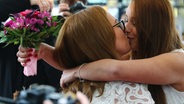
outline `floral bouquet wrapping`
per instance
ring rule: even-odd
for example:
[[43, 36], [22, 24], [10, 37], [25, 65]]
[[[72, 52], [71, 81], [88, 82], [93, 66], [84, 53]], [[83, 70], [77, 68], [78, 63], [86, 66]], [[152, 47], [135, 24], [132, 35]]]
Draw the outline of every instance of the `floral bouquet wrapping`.
[[[19, 44], [25, 47], [34, 48], [32, 49], [36, 50], [39, 48], [39, 44], [45, 40], [47, 38], [52, 35], [57, 36], [58, 33], [65, 19], [63, 17], [59, 16], [51, 16], [49, 12], [42, 12], [35, 10], [25, 10], [25, 11], [15, 14], [11, 15], [9, 19], [3, 26], [4, 29], [5, 30], [0, 32], [0, 43], [6, 43], [5, 47], [6, 46], [13, 43], [14, 44]], [[32, 76], [37, 74], [37, 58], [32, 56], [30, 62], [28, 62], [24, 68], [24, 74], [27, 76]]]

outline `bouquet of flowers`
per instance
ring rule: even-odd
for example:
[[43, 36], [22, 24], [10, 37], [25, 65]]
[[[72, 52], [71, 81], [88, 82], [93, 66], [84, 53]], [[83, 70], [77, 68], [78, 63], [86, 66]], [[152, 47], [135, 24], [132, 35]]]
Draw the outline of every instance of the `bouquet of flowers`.
[[[45, 40], [47, 38], [52, 35], [56, 37], [65, 19], [61, 16], [51, 16], [49, 12], [42, 12], [35, 10], [25, 10], [25, 11], [15, 14], [10, 15], [10, 17], [8, 21], [3, 25], [4, 31], [1, 31], [0, 34], [0, 43], [6, 43], [5, 47], [6, 46], [13, 43], [14, 44], [19, 44], [25, 47], [33, 48], [35, 50], [39, 48], [39, 44]], [[37, 61], [37, 57], [35, 60], [35, 57], [32, 57], [30, 62], [24, 67], [24, 73], [26, 76], [35, 75], [36, 75]]]

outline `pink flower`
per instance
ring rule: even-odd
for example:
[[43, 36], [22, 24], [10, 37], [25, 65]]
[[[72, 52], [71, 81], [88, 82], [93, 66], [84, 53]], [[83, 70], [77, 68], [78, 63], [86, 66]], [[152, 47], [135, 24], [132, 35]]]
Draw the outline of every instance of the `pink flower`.
[[35, 10], [25, 10], [25, 11], [11, 15], [12, 17], [10, 18], [11, 20], [7, 22], [4, 26], [4, 31], [2, 36], [0, 33], [0, 43], [7, 42], [7, 44], [13, 43], [16, 44], [20, 44], [26, 47], [30, 47], [37, 48], [38, 46], [44, 39], [49, 37], [49, 35], [53, 35], [54, 33], [55, 37], [58, 33], [64, 21], [64, 18], [52, 17], [49, 12], [42, 12]]
[[31, 13], [33, 11], [31, 10], [26, 10], [22, 12], [19, 13], [23, 16], [25, 16]]
[[[11, 15], [10, 20], [4, 26], [4, 31], [1, 31], [0, 34], [0, 43], [7, 43], [6, 46], [12, 43], [15, 44], [20, 44], [25, 47], [29, 47], [31, 48], [38, 49], [39, 45], [44, 39], [49, 37], [51, 35], [57, 36], [58, 33], [61, 27], [64, 22], [64, 18], [56, 17], [52, 17], [49, 12], [42, 12], [35, 10], [25, 10], [25, 11]], [[34, 57], [32, 57], [30, 63], [29, 61], [29, 65], [26, 65], [24, 68], [24, 73], [27, 77], [28, 76], [36, 75], [36, 65], [37, 59]]]

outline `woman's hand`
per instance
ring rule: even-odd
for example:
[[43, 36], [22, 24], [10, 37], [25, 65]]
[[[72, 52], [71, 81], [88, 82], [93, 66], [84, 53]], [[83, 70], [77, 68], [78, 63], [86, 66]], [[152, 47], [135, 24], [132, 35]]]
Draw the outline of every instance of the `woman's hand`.
[[[34, 51], [34, 49], [33, 48], [25, 48], [25, 47], [19, 46], [19, 48], [18, 48], [17, 57], [18, 57], [18, 62], [20, 62], [22, 66], [25, 66], [27, 62], [29, 62], [30, 61], [30, 58], [31, 56], [37, 57], [38, 56], [38, 51]], [[34, 52], [33, 52], [34, 51]]]
[[60, 3], [59, 7], [59, 11], [61, 15], [62, 13], [62, 16], [67, 17], [73, 14], [69, 12], [70, 9], [68, 4], [64, 3]]
[[31, 61], [30, 60], [30, 57], [35, 56], [33, 57], [37, 57], [38, 60], [43, 58], [48, 50], [48, 49], [46, 48], [50, 46], [44, 43], [42, 43], [39, 45], [39, 49], [37, 50], [36, 50], [32, 48], [26, 48], [22, 46], [19, 46], [17, 54], [16, 54], [18, 58], [18, 60], [17, 58], [18, 62], [20, 62], [22, 66], [25, 66], [27, 62]]
[[76, 79], [75, 75], [77, 72], [77, 68], [73, 68], [75, 69], [70, 69], [64, 70], [62, 75], [60, 79], [60, 86], [63, 88], [67, 87], [67, 84], [75, 80]]
[[90, 104], [88, 99], [86, 95], [85, 95], [81, 92], [78, 91], [76, 94], [77, 98], [81, 104]]
[[30, 4], [33, 5], [38, 5], [40, 9], [40, 11], [49, 11], [53, 8], [54, 4], [54, 0], [30, 0]]

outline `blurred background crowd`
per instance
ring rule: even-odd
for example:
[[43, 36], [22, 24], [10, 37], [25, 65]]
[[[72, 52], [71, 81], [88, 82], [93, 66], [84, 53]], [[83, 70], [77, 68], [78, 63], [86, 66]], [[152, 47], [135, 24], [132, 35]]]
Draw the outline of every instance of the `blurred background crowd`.
[[[130, 2], [132, 0], [87, 0], [87, 4], [88, 6], [91, 5], [101, 5], [103, 7], [115, 17], [118, 19], [120, 19], [122, 14], [124, 14], [125, 10]], [[174, 10], [176, 21], [176, 25], [182, 40], [184, 40], [184, 0], [170, 0], [170, 1], [174, 8]], [[56, 12], [54, 9], [54, 13], [57, 13], [57, 9], [59, 2], [58, 0], [55, 0], [55, 6]]]

